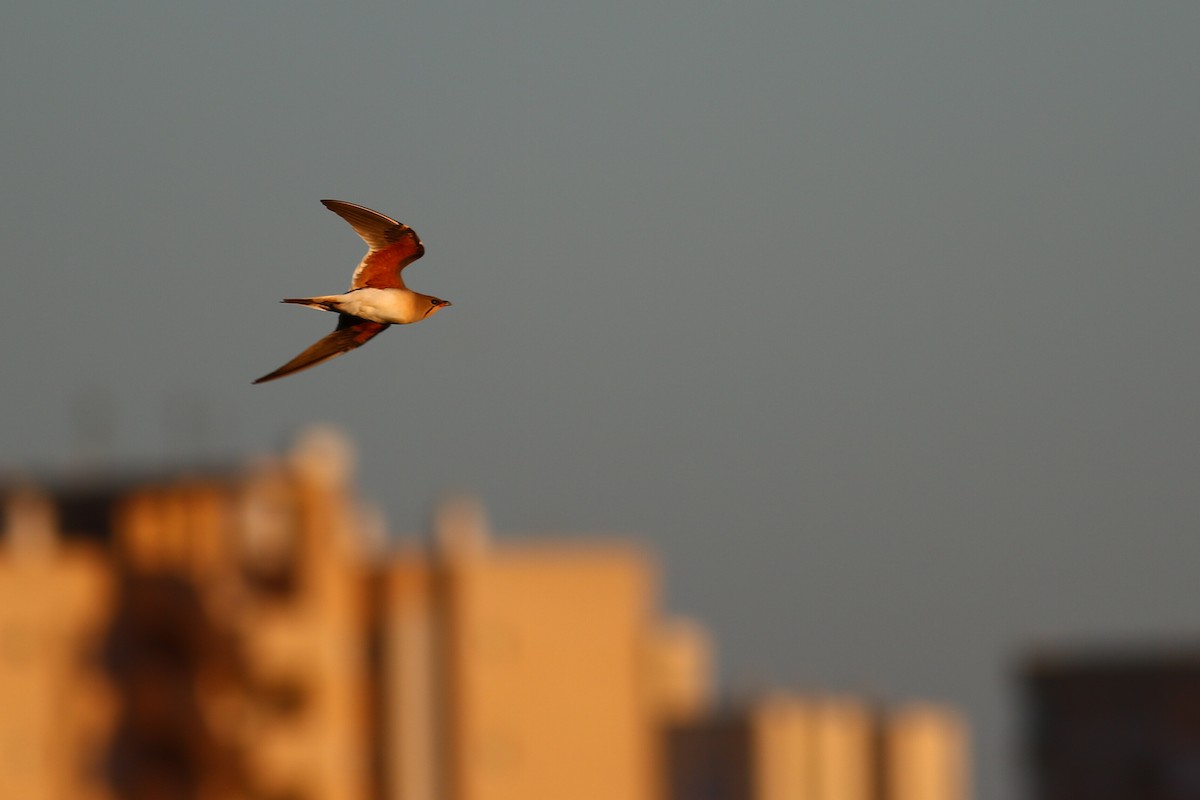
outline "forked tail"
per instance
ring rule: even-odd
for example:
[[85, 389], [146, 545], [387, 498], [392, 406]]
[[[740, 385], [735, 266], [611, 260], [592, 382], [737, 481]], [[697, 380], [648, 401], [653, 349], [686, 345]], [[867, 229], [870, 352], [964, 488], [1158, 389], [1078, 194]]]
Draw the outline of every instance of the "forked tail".
[[283, 303], [297, 304], [324, 310], [333, 311], [337, 310], [336, 306], [331, 298], [323, 297], [312, 297], [310, 298], [286, 298], [280, 301]]

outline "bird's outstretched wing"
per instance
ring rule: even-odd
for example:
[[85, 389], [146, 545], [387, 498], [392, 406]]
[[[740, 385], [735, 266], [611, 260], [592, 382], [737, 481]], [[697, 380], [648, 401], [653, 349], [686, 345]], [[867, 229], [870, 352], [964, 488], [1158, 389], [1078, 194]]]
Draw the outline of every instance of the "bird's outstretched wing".
[[404, 268], [424, 254], [424, 245], [411, 228], [384, 215], [362, 206], [341, 201], [327, 199], [321, 201], [327, 208], [342, 217], [368, 245], [369, 250], [354, 272], [350, 286], [351, 290], [367, 287], [378, 288], [405, 288], [401, 273]]
[[290, 361], [276, 370], [252, 382], [257, 384], [283, 377], [319, 364], [361, 346], [387, 328], [388, 324], [370, 321], [346, 314], [341, 314], [335, 331], [324, 337], [306, 349]]

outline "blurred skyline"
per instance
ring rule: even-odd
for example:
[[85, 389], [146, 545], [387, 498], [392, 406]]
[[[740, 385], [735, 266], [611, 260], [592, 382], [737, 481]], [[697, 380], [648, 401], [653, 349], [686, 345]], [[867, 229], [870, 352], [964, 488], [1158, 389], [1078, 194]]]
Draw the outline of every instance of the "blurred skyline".
[[162, 470], [138, 480], [103, 474], [88, 482], [0, 485], [0, 626], [6, 645], [0, 657], [0, 741], [9, 755], [0, 782], [3, 797], [146, 800], [180, 796], [200, 800], [558, 800], [967, 800], [967, 733], [960, 713], [943, 705], [773, 688], [733, 703], [719, 702], [713, 679], [718, 647], [701, 621], [663, 611], [659, 564], [640, 542], [616, 537], [528, 537], [494, 542], [481, 504], [463, 495], [439, 503], [424, 540], [380, 541], [377, 515], [353, 498], [348, 443], [334, 431], [313, 428], [282, 452], [221, 469]]
[[[1047, 639], [1194, 636], [1200, 435], [1195, 253], [1200, 249], [1196, 5], [1066, 1], [969, 8], [949, 3], [558, 5], [547, 3], [256, 8], [222, 2], [184, 9], [145, 3], [28, 5], [0, 12], [4, 257], [9, 267], [0, 448], [5, 466], [62, 469], [87, 456], [117, 463], [235, 457], [270, 447], [312, 420], [345, 428], [360, 451], [364, 498], [382, 504], [393, 532], [420, 531], [433, 500], [449, 488], [477, 492], [501, 532], [613, 531], [646, 537], [664, 557], [672, 610], [706, 619], [722, 644], [723, 683], [732, 689], [784, 683], [945, 700], [970, 714], [981, 800], [1017, 797], [1015, 720], [1008, 672], [1025, 646]], [[274, 385], [249, 383], [326, 332], [330, 318], [277, 304], [283, 296], [341, 291], [363, 250], [358, 237], [317, 202], [327, 196], [367, 205], [413, 226], [428, 247], [407, 280], [455, 304], [426, 325], [388, 331], [369, 347]]]

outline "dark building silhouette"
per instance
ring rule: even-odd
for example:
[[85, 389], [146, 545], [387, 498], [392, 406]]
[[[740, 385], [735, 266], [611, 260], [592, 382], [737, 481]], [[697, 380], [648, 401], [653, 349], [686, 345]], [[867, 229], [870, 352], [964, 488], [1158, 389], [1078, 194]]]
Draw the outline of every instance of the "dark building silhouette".
[[1200, 800], [1200, 648], [1172, 650], [1081, 652], [1033, 657], [1025, 666], [1022, 676], [1026, 715], [1030, 784], [1033, 800]]

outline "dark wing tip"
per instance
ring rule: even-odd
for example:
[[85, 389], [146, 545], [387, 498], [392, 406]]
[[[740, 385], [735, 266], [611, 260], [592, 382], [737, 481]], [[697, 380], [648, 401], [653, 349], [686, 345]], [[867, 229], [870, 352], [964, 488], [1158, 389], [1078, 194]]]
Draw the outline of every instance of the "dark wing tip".
[[393, 224], [400, 224], [399, 222], [375, 210], [360, 204], [333, 199], [323, 199], [319, 201], [328, 209], [340, 215], [348, 214], [362, 216], [368, 219], [388, 221]]
[[387, 328], [388, 324], [374, 322], [344, 314], [342, 314], [334, 331], [323, 337], [291, 360], [276, 370], [253, 381], [253, 385], [284, 377], [318, 365], [337, 356], [361, 346]]
[[337, 200], [326, 199], [321, 201], [326, 208], [341, 217], [368, 245], [370, 250], [380, 250], [408, 238], [417, 239], [409, 227], [386, 215], [364, 206]]

